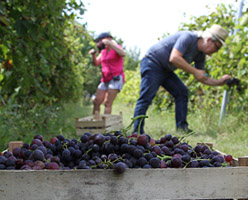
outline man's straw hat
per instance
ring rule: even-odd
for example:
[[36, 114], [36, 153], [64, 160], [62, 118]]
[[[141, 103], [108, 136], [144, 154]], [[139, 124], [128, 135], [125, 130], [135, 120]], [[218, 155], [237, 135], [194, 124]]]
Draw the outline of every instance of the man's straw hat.
[[208, 29], [206, 31], [210, 32], [215, 39], [216, 39], [224, 45], [225, 45], [225, 39], [227, 38], [228, 34], [228, 32], [219, 25], [215, 24], [213, 25]]

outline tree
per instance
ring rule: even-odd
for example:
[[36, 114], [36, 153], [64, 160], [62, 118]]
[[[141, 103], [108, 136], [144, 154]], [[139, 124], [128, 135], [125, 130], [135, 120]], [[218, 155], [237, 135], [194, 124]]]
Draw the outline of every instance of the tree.
[[82, 65], [79, 61], [85, 60], [75, 45], [76, 42], [72, 36], [75, 32], [74, 27], [75, 10], [79, 10], [83, 13], [84, 7], [82, 2], [77, 3], [73, 0], [69, 1], [63, 0], [59, 0], [47, 1], [43, 0], [39, 1], [22, 1], [15, 0], [11, 1], [1, 1], [0, 4], [0, 60], [2, 67], [0, 74], [0, 94], [6, 102], [13, 97], [17, 103], [33, 106], [37, 103], [42, 103], [49, 104], [60, 101], [69, 101], [78, 98], [82, 92], [80, 89], [83, 81], [79, 72], [82, 70]]

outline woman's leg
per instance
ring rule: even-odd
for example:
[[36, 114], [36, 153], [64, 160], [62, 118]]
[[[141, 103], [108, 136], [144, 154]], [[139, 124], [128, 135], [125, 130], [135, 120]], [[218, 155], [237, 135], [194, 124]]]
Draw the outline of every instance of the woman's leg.
[[119, 90], [117, 89], [108, 89], [105, 95], [104, 101], [105, 109], [104, 114], [111, 114], [112, 110], [112, 106], [114, 101], [116, 97], [119, 92]]
[[97, 89], [95, 96], [95, 98], [93, 104], [94, 104], [93, 113], [94, 115], [96, 112], [100, 113], [100, 106], [104, 100], [106, 92], [106, 90], [103, 90]]

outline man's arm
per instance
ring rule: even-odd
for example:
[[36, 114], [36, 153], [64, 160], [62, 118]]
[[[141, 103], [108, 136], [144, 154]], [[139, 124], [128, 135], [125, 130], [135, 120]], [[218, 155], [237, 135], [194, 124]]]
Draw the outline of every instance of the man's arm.
[[220, 80], [210, 78], [210, 77], [203, 81], [202, 83], [207, 85], [214, 86], [220, 86], [225, 84], [227, 82], [225, 81], [231, 78], [231, 76], [229, 75], [224, 75], [224, 77], [223, 75], [221, 79], [218, 79]]
[[189, 64], [182, 56], [181, 52], [174, 48], [171, 53], [169, 61], [174, 65], [179, 68], [185, 71], [186, 72], [193, 74], [198, 81], [204, 84], [212, 86], [220, 86], [225, 84], [226, 80], [231, 78], [231, 76], [229, 75], [225, 75], [220, 79], [219, 80], [211, 78], [207, 76], [206, 77], [206, 72], [203, 70], [201, 70], [197, 69]]
[[204, 70], [200, 70], [190, 65], [183, 57], [182, 53], [175, 48], [173, 48], [171, 53], [170, 56], [169, 61], [175, 66], [180, 69], [181, 69], [186, 72], [193, 74], [198, 81], [202, 82], [206, 81], [207, 77], [205, 76], [205, 72]]

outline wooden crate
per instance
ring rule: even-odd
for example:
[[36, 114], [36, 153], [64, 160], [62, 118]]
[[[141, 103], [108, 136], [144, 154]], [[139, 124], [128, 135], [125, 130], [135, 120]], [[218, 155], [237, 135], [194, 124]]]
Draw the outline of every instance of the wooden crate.
[[238, 165], [241, 166], [248, 166], [248, 156], [241, 156], [243, 157], [239, 157], [238, 160]]
[[116, 174], [112, 169], [104, 170], [105, 169], [89, 170], [85, 169], [79, 170], [0, 170], [0, 200], [22, 199], [29, 200], [67, 200], [71, 199], [80, 200], [78, 199], [96, 200], [160, 200], [213, 199], [246, 199], [248, 196], [248, 167], [229, 167], [217, 168], [195, 168], [177, 169], [173, 168], [159, 169], [128, 169], [122, 174]]
[[104, 133], [105, 131], [118, 130], [122, 129], [123, 127], [122, 113], [119, 114], [121, 115], [116, 115], [106, 114], [100, 115], [96, 113], [95, 115], [90, 116], [78, 119], [77, 117], [76, 120], [76, 133], [77, 135], [81, 135], [85, 133], [85, 132], [96, 133]]
[[[23, 200], [38, 200], [57, 199], [61, 200], [76, 199], [107, 200], [124, 200], [128, 199], [147, 200], [171, 199], [176, 200], [189, 199], [230, 199], [247, 200], [248, 196], [248, 167], [238, 167], [194, 168], [181, 168], [177, 169], [173, 168], [161, 169], [128, 169], [122, 174], [117, 174], [111, 169], [106, 170], [102, 169], [92, 170], [88, 170], [84, 169], [80, 170], [0, 170], [0, 199], [20, 199], [20, 193]], [[21, 144], [21, 141], [13, 141], [9, 144]], [[245, 155], [243, 159], [248, 158]]]
[[13, 152], [13, 149], [17, 147], [22, 147], [23, 143], [23, 141], [12, 141], [8, 143], [8, 150], [12, 152]]

